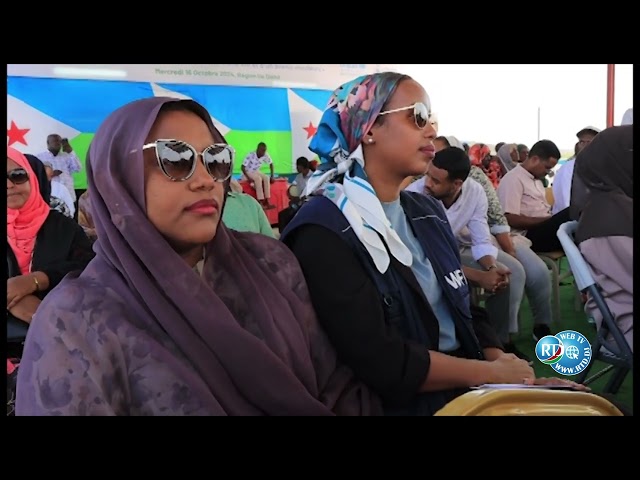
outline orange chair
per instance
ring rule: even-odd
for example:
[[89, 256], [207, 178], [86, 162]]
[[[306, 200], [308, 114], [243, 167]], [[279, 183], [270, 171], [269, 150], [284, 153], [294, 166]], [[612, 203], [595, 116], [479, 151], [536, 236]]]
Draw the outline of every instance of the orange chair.
[[514, 388], [514, 389], [488, 389], [473, 390], [451, 401], [434, 415], [439, 416], [623, 416], [619, 409], [602, 397], [589, 393], [564, 390]]

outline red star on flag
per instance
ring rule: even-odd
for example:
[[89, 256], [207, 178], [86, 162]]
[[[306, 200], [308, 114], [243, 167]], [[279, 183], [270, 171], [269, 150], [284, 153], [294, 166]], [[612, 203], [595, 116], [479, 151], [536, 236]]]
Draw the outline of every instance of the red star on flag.
[[7, 130], [8, 142], [8, 147], [15, 143], [19, 142], [26, 146], [28, 145], [25, 139], [25, 135], [31, 130], [27, 128], [25, 129], [21, 129], [16, 125], [14, 121], [11, 121], [11, 127]]
[[317, 131], [317, 127], [314, 127], [311, 121], [307, 127], [303, 127], [303, 131], [304, 129], [307, 133], [307, 139], [309, 139], [313, 137]]

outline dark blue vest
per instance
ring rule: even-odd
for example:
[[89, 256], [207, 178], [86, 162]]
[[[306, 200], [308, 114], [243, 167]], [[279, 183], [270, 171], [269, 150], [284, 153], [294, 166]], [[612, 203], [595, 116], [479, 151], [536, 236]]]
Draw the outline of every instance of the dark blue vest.
[[[336, 233], [350, 246], [377, 287], [385, 313], [385, 320], [396, 327], [405, 338], [423, 344], [427, 349], [438, 350], [439, 326], [432, 311], [429, 319], [421, 315], [420, 301], [403, 275], [402, 269], [411, 271], [392, 258], [391, 267], [383, 274], [378, 271], [368, 253], [336, 205], [327, 198], [319, 196], [308, 200], [281, 234], [281, 240], [286, 243], [286, 239], [295, 230], [303, 225], [312, 224], [324, 227]], [[416, 193], [402, 192], [400, 200], [412, 230], [430, 261], [452, 312], [462, 353], [467, 358], [483, 359], [483, 355], [471, 323], [470, 302], [470, 293], [467, 281], [463, 274], [457, 242], [452, 232], [443, 209], [434, 199]], [[385, 407], [386, 415], [431, 415], [462, 391], [417, 394], [415, 403], [406, 408]], [[426, 297], [422, 296], [423, 303], [430, 310]]]

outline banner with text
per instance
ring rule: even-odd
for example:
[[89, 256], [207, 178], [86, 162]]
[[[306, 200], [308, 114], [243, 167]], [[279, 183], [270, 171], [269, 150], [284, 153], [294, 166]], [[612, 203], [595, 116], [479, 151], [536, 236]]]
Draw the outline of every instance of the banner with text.
[[171, 83], [202, 85], [217, 85], [317, 89], [333, 90], [339, 85], [360, 75], [385, 71], [397, 71], [398, 64], [8, 64], [8, 76], [33, 77], [140, 82]]

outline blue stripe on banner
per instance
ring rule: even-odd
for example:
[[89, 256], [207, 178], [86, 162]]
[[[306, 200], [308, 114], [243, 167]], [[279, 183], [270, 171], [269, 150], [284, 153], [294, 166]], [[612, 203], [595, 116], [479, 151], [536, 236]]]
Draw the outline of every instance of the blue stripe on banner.
[[340, 203], [340, 205], [339, 207], [341, 211], [343, 210], [345, 205], [347, 201], [347, 197], [345, 196]]
[[[23, 77], [7, 77], [7, 93], [21, 100], [57, 120], [83, 132], [94, 133], [105, 118], [116, 109], [132, 101], [153, 96], [150, 82], [133, 82], [37, 78]], [[290, 131], [290, 122], [287, 89], [279, 88], [187, 85], [181, 84], [158, 84], [164, 88], [186, 95], [203, 104], [213, 116], [232, 130], [259, 131]]]
[[105, 118], [116, 109], [134, 100], [153, 96], [150, 84], [146, 82], [135, 82], [80, 80], [19, 77], [7, 77], [7, 93], [19, 99], [57, 120], [81, 132], [94, 133]]
[[290, 131], [291, 126], [288, 103], [287, 89], [279, 88], [251, 87], [219, 86], [175, 84], [157, 84], [164, 88], [187, 95], [205, 106], [212, 116], [232, 130], [255, 131]]
[[[330, 97], [332, 91], [326, 90], [319, 90], [297, 89], [292, 89], [293, 92], [307, 102], [312, 105], [316, 108], [322, 111], [325, 110]], [[336, 84], [336, 89], [338, 86]]]

